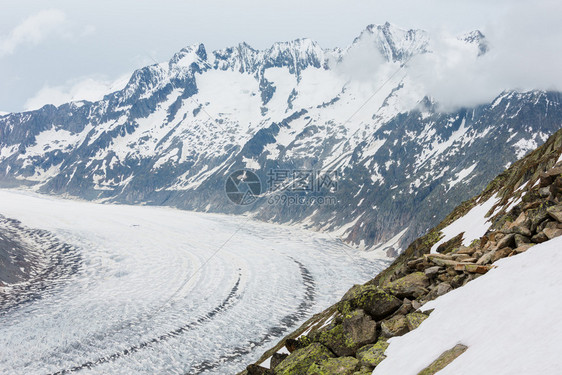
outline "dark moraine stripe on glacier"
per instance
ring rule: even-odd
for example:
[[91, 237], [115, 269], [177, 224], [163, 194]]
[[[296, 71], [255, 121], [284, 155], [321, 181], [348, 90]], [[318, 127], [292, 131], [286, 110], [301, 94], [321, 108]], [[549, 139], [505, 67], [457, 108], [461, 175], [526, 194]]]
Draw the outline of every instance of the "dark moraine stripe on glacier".
[[176, 337], [189, 330], [211, 320], [218, 314], [224, 311], [238, 301], [235, 297], [237, 296], [241, 278], [241, 274], [239, 274], [236, 282], [226, 298], [222, 302], [222, 303], [209, 312], [193, 321], [182, 326], [174, 330], [151, 339], [132, 346], [128, 348], [100, 358], [66, 369], [50, 374], [51, 375], [57, 375], [70, 373], [79, 371], [83, 369], [90, 369], [102, 364], [107, 363], [134, 353], [158, 343], [174, 337]]
[[28, 228], [24, 226], [17, 220], [6, 218], [0, 215], [0, 283], [14, 284], [9, 293], [0, 293], [0, 317], [5, 315], [13, 309], [41, 298], [46, 293], [53, 291], [68, 281], [71, 276], [79, 272], [81, 265], [81, 258], [78, 249], [61, 241], [48, 231]]
[[245, 355], [249, 354], [257, 348], [269, 342], [273, 338], [279, 337], [285, 333], [297, 323], [301, 319], [307, 316], [314, 303], [316, 293], [314, 279], [309, 270], [300, 262], [290, 257], [299, 267], [305, 289], [304, 297], [302, 301], [294, 312], [282, 318], [279, 325], [270, 327], [264, 335], [257, 340], [248, 341], [244, 346], [240, 346], [233, 349], [229, 352], [212, 361], [205, 361], [191, 367], [189, 371], [184, 374], [188, 375], [193, 375], [200, 374], [214, 369], [228, 362], [233, 362]]

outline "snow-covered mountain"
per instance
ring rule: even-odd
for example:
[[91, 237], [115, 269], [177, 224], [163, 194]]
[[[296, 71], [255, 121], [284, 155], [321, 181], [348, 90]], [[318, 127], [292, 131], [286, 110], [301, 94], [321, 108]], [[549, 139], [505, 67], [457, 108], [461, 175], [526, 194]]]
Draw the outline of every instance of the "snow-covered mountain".
[[[39, 191], [105, 201], [141, 204], [160, 204], [201, 211], [238, 213], [249, 212], [263, 220], [305, 223], [308, 227], [336, 232], [344, 239], [362, 247], [385, 249], [391, 256], [406, 243], [439, 222], [458, 203], [477, 192], [503, 168], [543, 142], [562, 124], [561, 95], [552, 91], [504, 92], [489, 104], [443, 112], [427, 94], [409, 67], [417, 57], [433, 52], [430, 34], [421, 30], [404, 30], [388, 24], [367, 27], [346, 49], [324, 49], [308, 38], [276, 44], [265, 50], [257, 50], [244, 43], [234, 47], [210, 52], [201, 44], [181, 49], [169, 62], [148, 66], [134, 72], [125, 88], [97, 102], [74, 102], [0, 117], [0, 187], [30, 186]], [[273, 171], [288, 171], [288, 182], [293, 171], [337, 171], [337, 185], [325, 190], [290, 192], [299, 196], [333, 198], [334, 204], [284, 205], [265, 199], [249, 206], [233, 206], [223, 191], [228, 174], [239, 169], [252, 169], [261, 179], [264, 191]], [[483, 34], [476, 31], [458, 37], [456, 41], [472, 51], [474, 60], [486, 54], [489, 47]]]

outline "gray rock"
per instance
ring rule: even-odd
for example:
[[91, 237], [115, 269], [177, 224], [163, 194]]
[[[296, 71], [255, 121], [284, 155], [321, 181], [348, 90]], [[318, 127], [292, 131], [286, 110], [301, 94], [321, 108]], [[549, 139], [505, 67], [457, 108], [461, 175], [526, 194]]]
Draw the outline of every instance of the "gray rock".
[[424, 270], [425, 275], [429, 277], [431, 277], [436, 275], [440, 272], [439, 271], [443, 270], [443, 267], [439, 266], [432, 266], [434, 267], [430, 267]]
[[430, 284], [427, 276], [422, 272], [414, 272], [403, 277], [399, 279], [389, 283], [384, 286], [384, 290], [400, 298], [407, 298], [414, 299], [428, 292], [427, 288]]
[[450, 284], [446, 282], [441, 282], [437, 287], [437, 296], [439, 296], [443, 295], [447, 293], [453, 289], [451, 285]]
[[388, 319], [381, 322], [381, 333], [384, 337], [388, 338], [396, 336], [400, 336], [408, 332], [409, 330], [408, 326], [407, 321], [404, 315], [396, 315]]
[[552, 206], [548, 208], [547, 207], [547, 212], [550, 216], [556, 220], [558, 221], [556, 222], [562, 223], [562, 205], [555, 205], [557, 206]]
[[512, 234], [508, 234], [500, 239], [497, 244], [497, 248], [512, 247], [515, 245], [515, 234], [511, 233]]

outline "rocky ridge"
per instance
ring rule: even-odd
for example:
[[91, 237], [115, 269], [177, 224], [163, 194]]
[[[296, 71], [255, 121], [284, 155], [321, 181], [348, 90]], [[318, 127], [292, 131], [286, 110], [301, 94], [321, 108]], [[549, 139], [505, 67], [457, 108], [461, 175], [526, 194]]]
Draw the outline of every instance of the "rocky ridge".
[[[405, 334], [421, 325], [431, 312], [423, 309], [424, 304], [487, 273], [497, 260], [523, 253], [533, 246], [562, 235], [562, 130], [559, 130], [542, 146], [514, 164], [492, 181], [482, 193], [458, 206], [446, 219], [424, 236], [414, 241], [402, 255], [388, 268], [372, 280], [362, 285], [356, 285], [346, 293], [339, 303], [316, 315], [262, 356], [256, 363], [249, 366], [240, 374], [339, 374], [358, 375], [369, 374], [384, 358], [388, 338]], [[464, 231], [444, 242], [442, 230], [466, 215], [473, 207], [492, 198], [497, 200], [486, 216], [490, 226], [484, 235], [473, 241], [467, 246], [463, 245]], [[467, 349], [465, 345], [458, 345], [444, 353], [419, 374], [434, 374], [446, 366]]]

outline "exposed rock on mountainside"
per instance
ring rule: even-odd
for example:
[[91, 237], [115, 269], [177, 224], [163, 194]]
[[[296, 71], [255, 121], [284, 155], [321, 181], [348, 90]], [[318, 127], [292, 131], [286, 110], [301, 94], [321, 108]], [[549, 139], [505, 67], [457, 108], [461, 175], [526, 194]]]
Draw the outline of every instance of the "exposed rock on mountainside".
[[[405, 30], [386, 24], [369, 26], [346, 49], [324, 49], [308, 38], [276, 44], [265, 50], [257, 50], [244, 43], [210, 53], [201, 43], [182, 49], [167, 62], [142, 68], [133, 73], [126, 87], [97, 102], [76, 102], [0, 117], [0, 187], [29, 186], [39, 191], [107, 202], [167, 205], [199, 211], [238, 213], [250, 212], [258, 219], [279, 222], [304, 223], [313, 229], [338, 232], [346, 241], [365, 248], [376, 248], [394, 256], [412, 240], [434, 226], [464, 198], [478, 193], [499, 171], [542, 143], [562, 124], [561, 94], [541, 91], [503, 93], [490, 103], [443, 113], [421, 88], [410, 68], [417, 58], [434, 52], [430, 35], [422, 30]], [[291, 181], [293, 171], [338, 171], [337, 188], [291, 191], [288, 195], [333, 197], [336, 203], [294, 205], [262, 203], [243, 207], [233, 205], [223, 193], [226, 177], [237, 169], [253, 169], [261, 179], [264, 191], [268, 188], [272, 170], [287, 172], [278, 183]], [[461, 45], [476, 62], [488, 49], [485, 36], [477, 30], [450, 41]], [[357, 62], [366, 69], [365, 76], [355, 77]]]
[[[284, 345], [291, 351], [297, 346], [303, 353], [310, 345], [323, 345], [332, 354], [350, 364], [344, 371], [351, 374], [368, 374], [384, 360], [387, 338], [406, 334], [424, 322], [429, 312], [422, 312], [424, 304], [487, 273], [497, 260], [523, 253], [536, 244], [562, 235], [562, 130], [559, 130], [542, 146], [514, 164], [492, 181], [482, 193], [457, 207], [446, 219], [424, 236], [414, 241], [408, 248], [391, 266], [365, 285], [357, 285], [350, 289], [338, 304], [315, 316], [269, 351], [244, 373], [254, 374], [256, 368]], [[276, 366], [260, 367], [260, 372], [272, 374], [317, 374], [317, 368], [324, 368], [323, 374], [339, 374], [327, 364], [335, 359], [308, 357], [300, 372], [285, 371], [283, 365], [286, 361], [294, 364], [296, 357], [293, 352]], [[376, 322], [375, 334], [357, 346], [344, 334], [347, 320], [366, 314]], [[446, 352], [419, 374], [433, 374], [444, 368], [467, 349], [465, 345], [459, 345]], [[333, 349], [348, 345], [345, 352]]]

